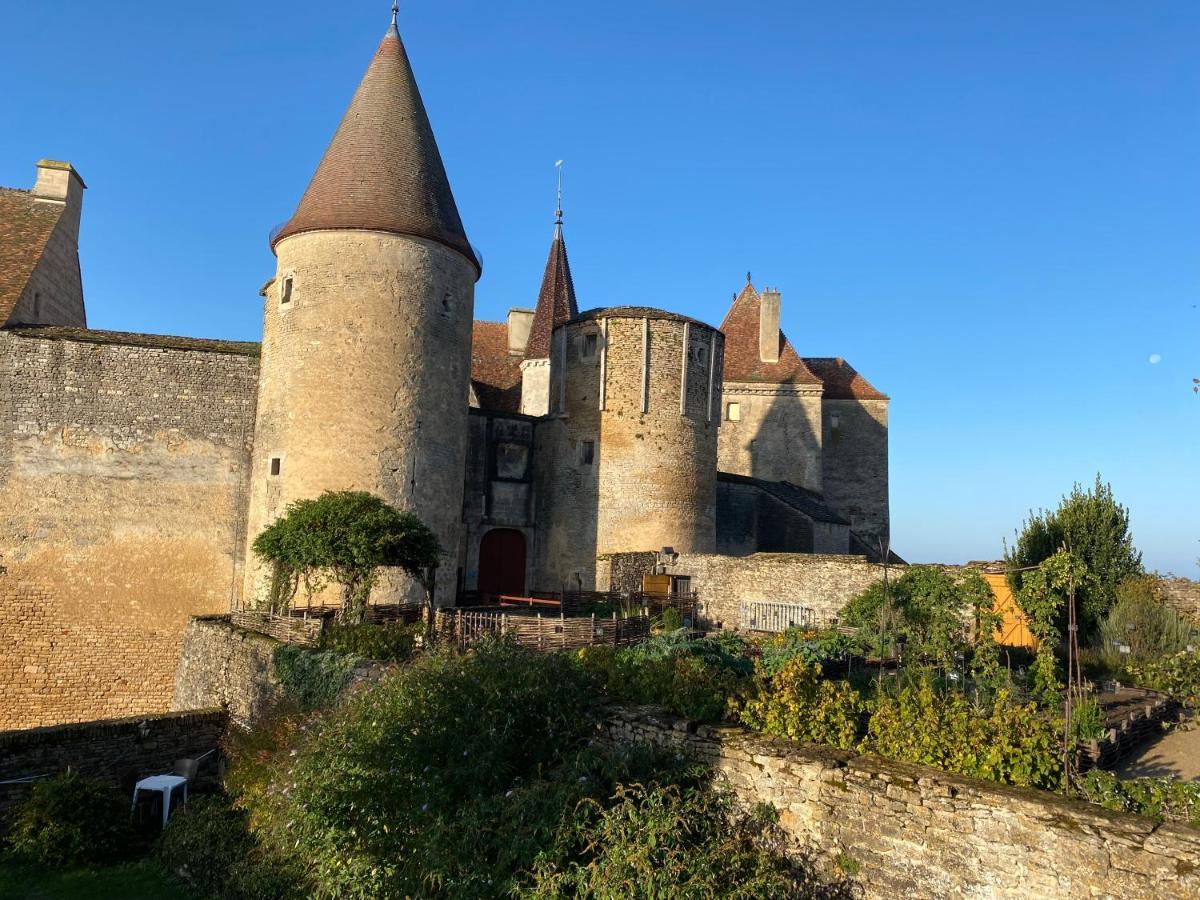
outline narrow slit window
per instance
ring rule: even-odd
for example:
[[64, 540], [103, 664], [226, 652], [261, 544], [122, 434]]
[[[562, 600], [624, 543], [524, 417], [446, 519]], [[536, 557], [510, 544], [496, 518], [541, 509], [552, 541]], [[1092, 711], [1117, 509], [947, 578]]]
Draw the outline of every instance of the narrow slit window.
[[595, 445], [594, 441], [581, 441], [579, 445], [579, 460], [581, 465], [592, 465], [594, 461]]
[[280, 301], [281, 305], [286, 305], [291, 303], [292, 299], [293, 277], [288, 276], [283, 279], [281, 290]]
[[740, 403], [736, 402], [729, 402], [726, 407], [726, 419], [729, 421], [740, 421], [741, 419]]
[[281, 458], [277, 457], [270, 458], [270, 466], [269, 470], [271, 476], [279, 476], [281, 472]]
[[596, 333], [589, 333], [584, 335], [583, 342], [582, 354], [584, 358], [589, 358], [596, 355], [598, 341], [598, 337]]

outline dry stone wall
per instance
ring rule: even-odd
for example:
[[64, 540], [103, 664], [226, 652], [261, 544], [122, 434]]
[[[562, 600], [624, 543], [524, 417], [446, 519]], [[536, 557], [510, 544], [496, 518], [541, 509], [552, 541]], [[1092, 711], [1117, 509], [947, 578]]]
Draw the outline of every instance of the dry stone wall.
[[179, 643], [189, 614], [228, 609], [239, 580], [243, 515], [258, 365], [255, 345], [70, 330], [0, 332], [0, 560], [8, 571], [0, 577], [0, 728], [18, 728], [163, 711], [169, 706]]
[[1178, 577], [1161, 577], [1160, 582], [1160, 590], [1166, 603], [1180, 613], [1200, 624], [1200, 582]]
[[623, 744], [649, 744], [680, 752], [711, 764], [715, 774], [746, 804], [767, 803], [779, 810], [780, 824], [798, 848], [843, 861], [843, 868], [858, 868], [854, 877], [866, 898], [1063, 898], [1096, 897], [1132, 900], [1200, 896], [1200, 831], [1181, 825], [1161, 823], [1037, 791], [1015, 788], [854, 753], [778, 740], [728, 727], [697, 726], [649, 708], [617, 708], [603, 727], [603, 738]]
[[[55, 775], [69, 768], [87, 777], [100, 778], [129, 791], [139, 778], [170, 771], [176, 759], [196, 758], [216, 748], [227, 724], [227, 714], [221, 709], [206, 709], [177, 713], [168, 713], [16, 731], [0, 732], [0, 782], [32, 776]], [[28, 794], [28, 784], [0, 785], [0, 821], [11, 807]]]
[[212, 707], [224, 707], [234, 722], [243, 725], [257, 721], [283, 698], [282, 690], [272, 674], [272, 654], [280, 642], [268, 636], [240, 629], [231, 624], [228, 616], [214, 615], [193, 617], [187, 625], [178, 659], [170, 708], [179, 711]]

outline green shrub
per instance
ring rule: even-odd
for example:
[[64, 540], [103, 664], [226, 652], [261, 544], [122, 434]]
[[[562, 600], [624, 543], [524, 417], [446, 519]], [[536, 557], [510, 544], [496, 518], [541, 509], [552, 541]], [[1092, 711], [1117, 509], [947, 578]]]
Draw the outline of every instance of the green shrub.
[[758, 694], [747, 702], [741, 712], [741, 720], [750, 727], [765, 733], [800, 741], [828, 744], [845, 749], [853, 748], [857, 742], [866, 706], [860, 694], [844, 681], [822, 679], [820, 665], [809, 665], [800, 657], [787, 661], [774, 676], [760, 678]]
[[1118, 650], [1119, 644], [1129, 647], [1127, 659], [1133, 662], [1146, 662], [1161, 656], [1183, 651], [1189, 644], [1200, 643], [1200, 635], [1190, 622], [1164, 603], [1160, 597], [1158, 579], [1154, 576], [1136, 576], [1124, 580], [1117, 586], [1115, 603], [1101, 623], [1099, 630], [1099, 644], [1111, 659], [1121, 659], [1123, 655]]
[[18, 806], [13, 816], [9, 842], [13, 854], [20, 859], [47, 868], [60, 868], [114, 862], [128, 854], [132, 839], [129, 808], [126, 800], [106, 783], [69, 772], [35, 784], [28, 798]]
[[1184, 651], [1142, 664], [1132, 664], [1127, 667], [1128, 678], [1135, 685], [1161, 691], [1171, 695], [1185, 705], [1194, 707], [1200, 704], [1200, 651]]
[[280, 861], [264, 853], [248, 828], [248, 817], [245, 811], [236, 809], [225, 796], [196, 798], [172, 817], [160, 840], [159, 855], [164, 865], [207, 896], [218, 896], [232, 900], [268, 900], [288, 897], [300, 892], [296, 873], [288, 872]]
[[683, 623], [682, 616], [679, 610], [675, 608], [667, 608], [662, 614], [659, 624], [662, 630], [667, 631], [675, 631], [683, 627]]
[[273, 669], [286, 697], [295, 702], [304, 710], [311, 710], [332, 705], [337, 699], [349, 682], [358, 659], [338, 652], [328, 651], [317, 651], [290, 644], [281, 644], [273, 651]]
[[895, 697], [879, 696], [875, 701], [861, 749], [892, 759], [933, 766], [952, 772], [985, 778], [1002, 783], [1054, 789], [1061, 780], [1061, 752], [1060, 723], [1040, 712], [1034, 704], [1022, 705], [1014, 702], [1006, 690], [999, 691], [989, 711], [981, 712], [960, 692], [939, 693], [927, 682], [915, 687], [906, 687]]
[[417, 639], [423, 633], [423, 624], [390, 623], [376, 624], [367, 623], [355, 624], [330, 623], [322, 632], [319, 648], [324, 650], [381, 662], [404, 662], [411, 658], [416, 648]]
[[421, 656], [326, 715], [310, 721], [294, 738], [293, 748], [275, 755], [284, 762], [267, 788], [244, 799], [265, 845], [283, 854], [302, 846], [317, 896], [366, 897], [440, 894], [463, 897], [500, 895], [514, 868], [513, 848], [544, 844], [545, 816], [558, 808], [561, 790], [539, 815], [511, 806], [519, 799], [535, 807], [544, 774], [564, 765], [595, 730], [594, 683], [567, 654], [536, 655], [503, 642], [488, 642], [465, 654], [436, 652]]
[[1087, 800], [1113, 810], [1131, 812], [1159, 820], [1167, 819], [1200, 827], [1200, 783], [1179, 781], [1172, 778], [1150, 778], [1120, 779], [1111, 773], [1093, 769], [1077, 781], [1076, 786]]
[[1103, 738], [1106, 732], [1103, 710], [1095, 698], [1090, 696], [1083, 698], [1073, 706], [1071, 721], [1071, 731], [1072, 739], [1077, 742], [1086, 742]]
[[827, 670], [836, 665], [846, 666], [845, 661], [847, 657], [861, 652], [862, 648], [857, 641], [835, 630], [829, 630], [815, 633], [791, 627], [782, 633], [763, 639], [760, 644], [760, 661], [763, 672], [769, 676], [776, 675], [788, 661], [798, 658], [809, 665], [818, 665]]
[[611, 802], [588, 800], [579, 805], [569, 831], [578, 850], [567, 864], [543, 858], [536, 867], [532, 883], [522, 894], [531, 898], [657, 898], [682, 897], [781, 898], [813, 895], [814, 878], [808, 873], [789, 864], [780, 851], [782, 842], [772, 816], [748, 816], [738, 811], [727, 795], [708, 788], [634, 784], [619, 786]]

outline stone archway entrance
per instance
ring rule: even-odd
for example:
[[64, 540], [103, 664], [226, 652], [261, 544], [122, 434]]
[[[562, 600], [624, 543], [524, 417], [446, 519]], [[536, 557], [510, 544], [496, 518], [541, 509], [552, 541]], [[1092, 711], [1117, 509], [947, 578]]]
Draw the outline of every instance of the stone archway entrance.
[[524, 535], [515, 529], [493, 529], [485, 534], [480, 542], [478, 577], [478, 590], [481, 595], [501, 595], [524, 596], [526, 588], [525, 582], [526, 566], [526, 543]]

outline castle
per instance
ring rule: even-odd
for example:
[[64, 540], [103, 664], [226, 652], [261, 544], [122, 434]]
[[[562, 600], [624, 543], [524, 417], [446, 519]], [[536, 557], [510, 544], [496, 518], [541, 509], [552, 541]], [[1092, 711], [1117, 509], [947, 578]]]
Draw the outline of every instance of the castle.
[[[516, 594], [609, 586], [602, 560], [614, 554], [656, 551], [748, 557], [757, 553], [882, 555], [888, 548], [887, 399], [842, 359], [801, 357], [780, 329], [781, 294], [744, 284], [719, 329], [675, 311], [620, 304], [579, 312], [559, 210], [536, 306], [510, 309], [506, 322], [474, 321], [474, 293], [483, 265], [465, 230], [394, 18], [293, 216], [269, 237], [278, 269], [263, 289], [264, 339], [258, 344], [88, 330], [77, 246], [84, 183], [72, 165], [43, 160], [33, 191], [0, 190], [0, 563], [0, 729], [165, 709], [184, 621], [191, 614], [222, 611], [262, 595], [265, 575], [248, 546], [291, 502], [337, 489], [367, 490], [419, 515], [436, 533], [447, 555], [438, 571], [437, 602], [446, 606], [467, 592]], [[414, 588], [398, 577], [377, 588], [383, 599], [407, 596]]]

